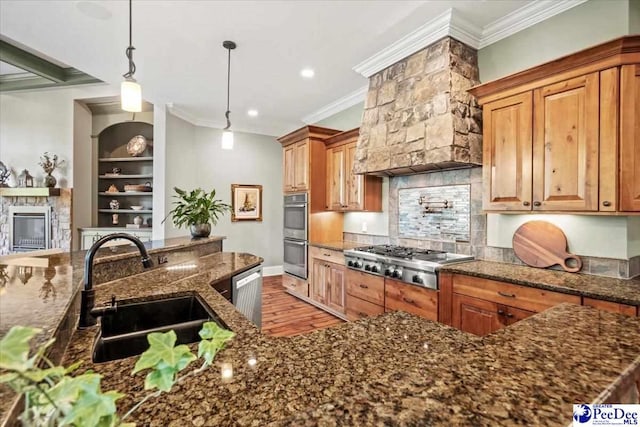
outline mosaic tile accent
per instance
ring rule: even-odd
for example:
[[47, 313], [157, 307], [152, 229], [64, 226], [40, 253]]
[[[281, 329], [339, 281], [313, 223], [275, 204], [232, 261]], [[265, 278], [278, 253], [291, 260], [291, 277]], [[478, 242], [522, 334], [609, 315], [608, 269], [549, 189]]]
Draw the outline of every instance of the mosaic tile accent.
[[[470, 185], [454, 185], [398, 189], [398, 215], [399, 237], [433, 239], [451, 242], [460, 241], [468, 242], [470, 238]], [[418, 202], [422, 197], [423, 205]], [[444, 209], [444, 202], [448, 204]]]

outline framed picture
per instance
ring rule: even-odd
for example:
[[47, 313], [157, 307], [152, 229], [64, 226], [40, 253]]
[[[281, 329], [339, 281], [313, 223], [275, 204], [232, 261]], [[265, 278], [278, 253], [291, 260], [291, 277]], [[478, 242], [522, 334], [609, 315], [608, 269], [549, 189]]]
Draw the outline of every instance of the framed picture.
[[248, 185], [232, 184], [232, 221], [262, 221], [262, 185]]

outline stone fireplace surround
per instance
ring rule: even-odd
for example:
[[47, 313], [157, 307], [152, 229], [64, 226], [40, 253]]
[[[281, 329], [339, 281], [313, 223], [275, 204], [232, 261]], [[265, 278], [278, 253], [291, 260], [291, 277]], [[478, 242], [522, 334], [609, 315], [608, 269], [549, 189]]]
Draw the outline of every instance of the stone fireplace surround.
[[0, 196], [0, 256], [9, 254], [10, 238], [9, 207], [14, 206], [46, 206], [51, 207], [51, 248], [65, 251], [69, 251], [71, 247], [71, 222], [72, 190], [64, 187], [60, 192], [60, 196], [41, 197], [5, 196]]

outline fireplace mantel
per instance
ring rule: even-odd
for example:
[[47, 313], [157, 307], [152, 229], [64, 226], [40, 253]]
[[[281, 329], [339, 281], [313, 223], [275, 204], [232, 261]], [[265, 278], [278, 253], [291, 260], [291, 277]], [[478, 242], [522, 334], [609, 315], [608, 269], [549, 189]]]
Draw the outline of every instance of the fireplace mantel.
[[11, 197], [41, 197], [60, 196], [60, 188], [37, 187], [29, 188], [20, 187], [18, 188], [0, 188], [0, 196]]

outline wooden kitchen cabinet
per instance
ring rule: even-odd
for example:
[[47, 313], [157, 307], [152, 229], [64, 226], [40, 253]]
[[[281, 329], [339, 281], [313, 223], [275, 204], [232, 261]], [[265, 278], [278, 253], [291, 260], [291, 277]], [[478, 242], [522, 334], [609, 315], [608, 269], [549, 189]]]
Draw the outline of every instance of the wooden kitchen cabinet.
[[385, 278], [385, 311], [389, 311], [400, 310], [420, 316], [430, 320], [438, 321], [438, 291], [401, 282], [396, 280]]
[[283, 145], [283, 189], [285, 193], [311, 191], [310, 203], [312, 210], [324, 210], [326, 171], [325, 154], [326, 150], [324, 140], [341, 131], [315, 126], [306, 126], [277, 139]]
[[313, 259], [312, 262], [311, 297], [313, 300], [327, 307], [340, 313], [345, 313], [345, 278], [344, 267], [338, 264], [327, 262], [321, 259]]
[[289, 291], [296, 294], [301, 296], [308, 297], [309, 295], [309, 286], [307, 281], [287, 274], [282, 274], [282, 280], [283, 286]]
[[501, 321], [503, 320], [498, 314], [498, 308], [495, 302], [480, 299], [454, 293], [452, 302], [453, 320], [453, 326], [460, 330], [480, 336], [486, 335], [496, 331], [507, 325]]
[[621, 73], [620, 108], [621, 112], [620, 119], [620, 211], [640, 211], [640, 92], [640, 64], [622, 66]]
[[604, 311], [624, 314], [630, 316], [636, 316], [638, 313], [638, 308], [635, 306], [624, 304], [590, 298], [586, 297], [583, 297], [583, 305], [588, 306]]
[[627, 36], [470, 89], [483, 107], [483, 208], [488, 211], [594, 212], [640, 212], [640, 68], [640, 36]]
[[363, 317], [373, 316], [384, 313], [385, 289], [385, 280], [383, 277], [358, 271], [346, 269], [346, 315], [349, 320], [356, 320]]
[[338, 134], [327, 139], [327, 161], [326, 185], [327, 191], [326, 209], [333, 211], [382, 211], [382, 178], [371, 176], [357, 175], [353, 172], [359, 128]]

